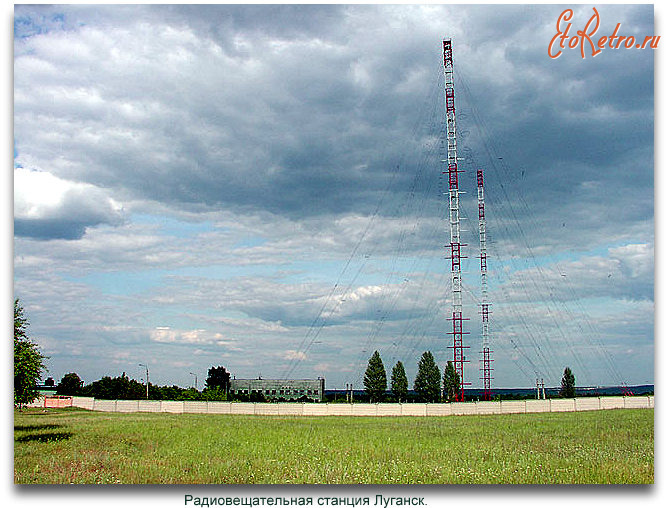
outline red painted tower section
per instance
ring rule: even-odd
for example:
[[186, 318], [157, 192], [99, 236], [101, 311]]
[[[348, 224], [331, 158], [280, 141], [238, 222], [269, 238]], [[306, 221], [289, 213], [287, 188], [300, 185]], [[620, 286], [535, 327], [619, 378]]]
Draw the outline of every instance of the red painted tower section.
[[463, 343], [463, 336], [468, 333], [463, 330], [463, 322], [467, 320], [462, 314], [461, 258], [462, 259], [460, 235], [459, 189], [457, 147], [455, 100], [454, 75], [452, 47], [451, 39], [443, 39], [443, 58], [445, 81], [445, 106], [447, 141], [447, 159], [443, 161], [446, 169], [442, 172], [448, 176], [450, 239], [449, 247], [451, 264], [452, 314], [450, 319], [452, 323], [452, 338], [453, 364], [460, 380], [460, 390], [455, 399], [459, 401], [464, 401], [464, 387], [471, 384], [464, 381], [464, 365], [467, 361], [463, 351], [468, 348]]

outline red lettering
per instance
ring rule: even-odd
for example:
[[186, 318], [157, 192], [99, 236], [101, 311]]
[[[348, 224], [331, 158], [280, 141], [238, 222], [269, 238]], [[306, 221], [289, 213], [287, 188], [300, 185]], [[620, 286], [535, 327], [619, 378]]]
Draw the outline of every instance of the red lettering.
[[568, 23], [564, 32], [561, 31], [561, 24], [562, 20], [567, 22], [571, 20], [573, 16], [573, 9], [566, 9], [561, 13], [559, 17], [556, 26], [557, 32], [552, 38], [548, 47], [548, 54], [550, 58], [558, 58], [562, 53], [561, 49], [555, 54], [552, 53], [552, 49], [554, 44], [557, 39], [561, 39], [559, 45], [560, 48], [564, 48], [564, 41], [568, 34], [572, 23]]
[[617, 34], [618, 31], [621, 25], [621, 23], [618, 23], [615, 28], [612, 35], [609, 38], [609, 47], [612, 48], [613, 48], [613, 44], [615, 39], [618, 37]]
[[648, 46], [652, 49], [656, 49], [659, 42], [660, 36], [645, 36], [642, 43], [633, 36], [625, 36], [619, 35], [621, 23], [617, 23], [611, 35], [600, 36], [595, 42], [594, 37], [600, 27], [600, 16], [598, 11], [594, 6], [593, 13], [582, 30], [577, 30], [575, 36], [570, 34], [574, 13], [572, 9], [566, 9], [559, 15], [556, 25], [556, 31], [548, 46], [548, 54], [551, 59], [559, 58], [565, 48], [574, 49], [579, 46], [581, 57], [586, 59], [586, 51], [590, 48], [592, 57], [596, 56], [606, 48], [618, 49], [622, 47], [629, 49], [633, 48], [644, 49]]
[[[585, 26], [584, 30], [579, 31], [576, 33], [580, 36], [581, 46], [581, 56], [584, 60], [585, 56], [585, 48], [584, 50], [585, 40], [588, 41], [592, 49], [592, 56], [594, 57], [601, 52], [601, 49], [596, 49], [594, 44], [591, 38], [597, 31], [600, 24], [600, 20], [598, 12], [595, 7], [594, 9], [593, 7], [594, 13]], [[589, 30], [590, 26], [594, 21], [596, 24], [592, 31], [590, 33]]]

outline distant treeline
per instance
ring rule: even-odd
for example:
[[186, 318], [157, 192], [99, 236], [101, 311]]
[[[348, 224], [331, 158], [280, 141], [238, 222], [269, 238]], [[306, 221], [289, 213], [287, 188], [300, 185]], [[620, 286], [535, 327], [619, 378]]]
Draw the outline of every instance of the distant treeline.
[[[576, 397], [588, 397], [624, 395], [624, 390], [628, 389], [636, 396], [643, 396], [654, 395], [654, 385], [640, 385], [623, 388], [616, 387], [576, 388]], [[505, 388], [492, 391], [492, 400], [523, 400], [536, 398], [536, 389], [522, 388]], [[335, 403], [345, 403], [347, 399], [347, 391], [333, 389], [325, 391], [324, 402]], [[467, 389], [464, 394], [467, 401], [483, 400], [483, 389]], [[353, 398], [354, 402], [370, 402], [369, 395], [363, 390], [353, 390]], [[546, 398], [559, 398], [559, 388], [545, 388]], [[405, 402], [420, 402], [420, 397], [412, 390], [408, 390]], [[386, 391], [384, 400], [388, 402], [397, 402], [390, 391]]]
[[[106, 376], [89, 384], [85, 384], [76, 373], [67, 373], [55, 387], [57, 395], [84, 396], [110, 400], [138, 400], [147, 398], [147, 392], [146, 385], [130, 378], [124, 373], [120, 376], [114, 377]], [[209, 383], [201, 392], [194, 387], [184, 388], [176, 385], [168, 386], [161, 386], [149, 383], [148, 390], [148, 400], [209, 400], [214, 401], [231, 400], [224, 380], [219, 384]], [[229, 373], [226, 378], [229, 382]], [[210, 369], [214, 371], [218, 369]]]
[[[57, 395], [89, 396], [97, 399], [118, 400], [133, 400], [146, 399], [146, 385], [128, 377], [125, 373], [116, 377], [106, 376], [87, 385], [74, 372], [64, 375], [56, 387], [53, 381], [47, 384], [55, 387]], [[220, 384], [214, 384], [212, 375], [207, 386], [201, 391], [193, 387], [185, 388], [176, 385], [162, 386], [149, 383], [148, 400], [188, 400], [215, 401], [234, 400], [246, 402], [265, 402], [265, 398], [260, 394], [228, 394], [226, 381], [230, 377], [221, 367], [211, 369], [211, 374], [224, 374]], [[535, 389], [518, 388], [516, 389], [500, 389], [493, 393], [493, 400], [519, 400], [537, 398]], [[577, 388], [576, 393], [577, 397], [612, 395], [623, 395], [623, 387], [601, 387], [599, 388]], [[335, 403], [345, 403], [347, 399], [347, 392], [343, 390], [325, 390], [324, 402]], [[654, 395], [654, 384], [628, 387], [634, 395]], [[353, 402], [369, 402], [369, 396], [365, 390], [353, 390]], [[466, 391], [466, 401], [482, 400], [482, 390], [470, 389]], [[413, 390], [409, 390], [403, 402], [419, 402], [419, 397]], [[559, 398], [558, 389], [545, 388], [546, 398]], [[383, 399], [387, 402], [397, 402], [389, 390]], [[312, 400], [304, 396], [303, 402], [308, 402]]]
[[[221, 366], [210, 368], [204, 390], [199, 391], [195, 387], [185, 388], [176, 385], [166, 386], [160, 386], [149, 383], [148, 390], [148, 398], [146, 385], [130, 378], [124, 373], [120, 376], [114, 377], [106, 376], [89, 384], [85, 384], [76, 373], [66, 373], [56, 387], [52, 379], [47, 380], [46, 386], [54, 386], [58, 395], [80, 396], [93, 397], [97, 399], [116, 400], [166, 400], [219, 401], [266, 402], [267, 400], [262, 393], [242, 394], [232, 394], [229, 390], [229, 373]], [[314, 399], [304, 395], [297, 401], [302, 402], [314, 402]], [[284, 398], [273, 399], [278, 402], [286, 401]]]

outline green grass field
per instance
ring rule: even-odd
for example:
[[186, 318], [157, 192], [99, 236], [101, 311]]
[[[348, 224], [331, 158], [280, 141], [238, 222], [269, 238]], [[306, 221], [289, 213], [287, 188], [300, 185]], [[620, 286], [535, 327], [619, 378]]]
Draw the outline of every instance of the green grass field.
[[125, 414], [91, 412], [74, 409], [46, 410], [38, 409], [14, 412], [14, 479], [16, 483], [59, 484], [73, 483], [138, 484], [290, 484], [414, 484], [487, 483], [531, 484], [582, 483], [587, 484], [654, 483], [654, 410], [614, 410], [566, 413], [433, 417], [278, 417], [234, 415], [158, 414], [139, 413]]

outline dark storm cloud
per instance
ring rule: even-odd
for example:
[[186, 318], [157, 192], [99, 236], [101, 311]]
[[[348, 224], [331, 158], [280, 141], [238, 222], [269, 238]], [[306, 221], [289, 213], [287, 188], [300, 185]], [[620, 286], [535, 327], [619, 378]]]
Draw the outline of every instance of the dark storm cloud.
[[[401, 172], [394, 189], [405, 188], [410, 162], [399, 165], [420, 141], [411, 130], [419, 107], [440, 71], [437, 31], [448, 32], [449, 9], [434, 11], [443, 18], [441, 26], [407, 31], [416, 21], [390, 8], [359, 6], [151, 6], [132, 9], [72, 8], [64, 15], [51, 14], [70, 26], [82, 25], [76, 46], [68, 32], [56, 36], [47, 50], [37, 34], [17, 50], [20, 75], [38, 73], [41, 91], [20, 79], [17, 88], [17, 143], [22, 150], [30, 141], [52, 154], [54, 146], [43, 134], [26, 132], [36, 119], [32, 108], [40, 106], [40, 116], [49, 132], [68, 129], [68, 134], [57, 142], [68, 165], [53, 172], [182, 207], [263, 209], [292, 216], [356, 212], [369, 213], [395, 170]], [[613, 186], [626, 176], [629, 152], [637, 153], [641, 191], [652, 185], [647, 157], [652, 140], [652, 87], [651, 52], [632, 55], [609, 52], [584, 62], [570, 53], [555, 61], [546, 58], [546, 41], [526, 41], [527, 30], [550, 34], [558, 11], [549, 7], [499, 7], [492, 14], [478, 6], [463, 11], [465, 33], [457, 37], [457, 66], [466, 78], [471, 96], [460, 90], [461, 128], [472, 133], [467, 143], [478, 153], [485, 153], [482, 139], [492, 140], [512, 166], [525, 172], [524, 200], [548, 210], [566, 205], [573, 185], [593, 179]], [[651, 10], [640, 8], [603, 11], [607, 26], [620, 17], [631, 28], [650, 31]], [[60, 74], [66, 61], [78, 79], [77, 88]], [[87, 18], [101, 21], [103, 12], [111, 13], [103, 29], [88, 28]], [[50, 171], [51, 155], [35, 153], [37, 159]], [[78, 66], [65, 54], [74, 50], [82, 60]], [[490, 63], [486, 69], [477, 66], [483, 57]], [[427, 134], [437, 135], [437, 122]], [[52, 69], [36, 68], [50, 61]], [[119, 14], [137, 13], [130, 20]], [[99, 139], [83, 135], [93, 131]], [[592, 202], [603, 197], [592, 193]], [[633, 72], [633, 88], [627, 85]]]
[[[68, 177], [75, 176], [104, 187], [121, 188], [133, 194], [185, 206], [197, 205], [262, 208], [294, 215], [353, 211], [356, 207], [366, 212], [373, 206], [363, 197], [385, 187], [389, 171], [401, 154], [402, 138], [416, 99], [409, 93], [394, 90], [415, 65], [405, 63], [416, 55], [400, 40], [389, 44], [387, 34], [373, 45], [360, 25], [345, 38], [328, 33], [345, 30], [346, 16], [334, 16], [340, 9], [305, 9], [300, 17], [291, 16], [294, 7], [268, 9], [261, 17], [237, 8], [218, 7], [214, 18], [197, 11], [198, 19], [164, 24], [158, 20], [152, 28], [140, 25], [147, 14], [140, 8], [138, 36], [113, 25], [103, 32], [85, 24], [75, 45], [70, 34], [59, 34], [48, 48], [34, 37], [17, 51], [21, 76], [39, 78], [39, 89], [27, 81], [17, 85], [17, 126], [27, 126], [36, 120], [33, 107], [39, 107], [47, 132], [68, 130], [57, 146], [69, 162], [67, 168], [51, 169], [53, 145], [43, 131], [33, 136], [19, 127], [16, 140], [22, 150], [29, 144], [45, 150], [34, 155], [47, 169]], [[288, 23], [273, 25], [282, 16], [313, 21], [302, 32]], [[220, 18], [226, 20], [228, 43], [220, 44]], [[76, 88], [62, 73], [65, 64], [78, 81]], [[368, 46], [386, 47], [386, 52], [364, 53]], [[165, 10], [163, 19], [178, 18], [171, 9]], [[71, 16], [87, 14], [85, 10], [75, 9]], [[99, 140], [81, 135], [94, 131]], [[78, 64], [66, 55], [77, 53]]]
[[79, 239], [84, 235], [86, 228], [91, 225], [85, 222], [75, 221], [65, 221], [54, 219], [39, 220], [21, 219], [14, 219], [14, 234], [18, 236], [44, 240], [57, 238], [64, 239]]

